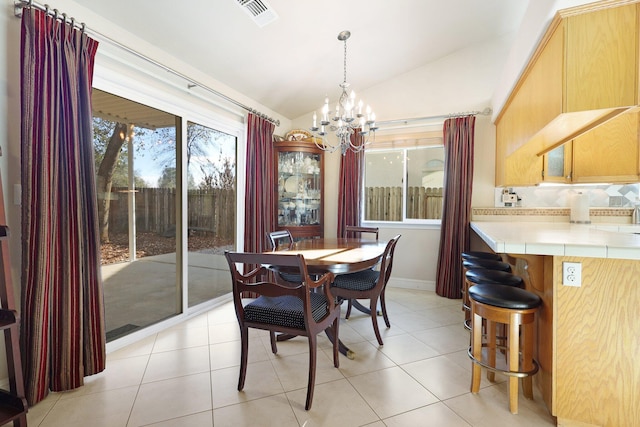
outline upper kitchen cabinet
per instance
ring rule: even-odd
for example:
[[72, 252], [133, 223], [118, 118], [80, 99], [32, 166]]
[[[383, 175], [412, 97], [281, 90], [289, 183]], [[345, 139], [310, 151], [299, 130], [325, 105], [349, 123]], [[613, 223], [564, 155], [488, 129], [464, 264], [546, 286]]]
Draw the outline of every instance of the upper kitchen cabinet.
[[[564, 176], [576, 183], [578, 171], [587, 171], [580, 175], [585, 182], [595, 182], [599, 176], [608, 176], [611, 182], [627, 182], [632, 173], [619, 173], [614, 170], [600, 171], [592, 175], [593, 161], [585, 167], [582, 163], [592, 158], [585, 147], [597, 147], [596, 151], [602, 154], [601, 161], [610, 164], [620, 152], [637, 153], [638, 137], [613, 140], [617, 136], [628, 134], [628, 127], [618, 130], [617, 125], [628, 126], [628, 120], [613, 121], [616, 125], [609, 126], [590, 137], [586, 135], [639, 103], [638, 88], [638, 2], [603, 2], [560, 11], [553, 20], [496, 121], [497, 154], [496, 163], [496, 186], [530, 185], [544, 182], [548, 159], [545, 154], [570, 141], [581, 141], [567, 149], [565, 155], [571, 162], [571, 173]], [[608, 151], [609, 145], [617, 148]]]
[[565, 67], [566, 80], [565, 91], [565, 112], [571, 112], [633, 106], [638, 104], [638, 88], [637, 84], [638, 64], [638, 19], [637, 4], [629, 4], [624, 6], [613, 7], [593, 12], [568, 16], [566, 20]]

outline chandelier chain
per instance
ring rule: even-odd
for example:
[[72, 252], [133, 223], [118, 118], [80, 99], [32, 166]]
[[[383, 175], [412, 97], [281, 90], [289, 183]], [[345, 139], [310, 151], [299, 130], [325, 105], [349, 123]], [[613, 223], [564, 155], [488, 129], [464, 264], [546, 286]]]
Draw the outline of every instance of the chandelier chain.
[[343, 82], [346, 83], [347, 83], [347, 43], [346, 38], [343, 43], [344, 43], [344, 59], [343, 61], [344, 65], [344, 69]]

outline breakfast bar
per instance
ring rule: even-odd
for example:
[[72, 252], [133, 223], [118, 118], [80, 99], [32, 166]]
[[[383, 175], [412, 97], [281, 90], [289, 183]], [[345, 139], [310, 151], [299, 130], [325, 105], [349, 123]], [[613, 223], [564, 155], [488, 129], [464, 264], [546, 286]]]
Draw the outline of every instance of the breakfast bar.
[[[505, 222], [475, 221], [470, 224], [473, 231], [472, 249], [493, 250], [515, 266], [515, 271], [525, 279], [526, 287], [540, 296], [544, 301], [537, 319], [536, 354], [540, 369], [534, 379], [551, 414], [557, 416], [558, 426], [613, 425], [634, 425], [640, 418], [640, 364], [635, 360], [640, 351], [640, 320], [638, 313], [640, 298], [640, 226], [623, 224], [571, 224], [567, 222]], [[572, 263], [579, 271], [571, 270], [571, 277], [563, 278], [563, 263]]]

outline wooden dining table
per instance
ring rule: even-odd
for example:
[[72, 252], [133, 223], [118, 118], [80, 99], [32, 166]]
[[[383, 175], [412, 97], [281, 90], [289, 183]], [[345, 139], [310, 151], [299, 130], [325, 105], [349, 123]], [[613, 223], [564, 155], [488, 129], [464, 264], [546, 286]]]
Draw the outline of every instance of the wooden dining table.
[[[371, 268], [377, 264], [384, 253], [387, 242], [368, 239], [352, 238], [316, 238], [296, 241], [289, 249], [270, 252], [281, 254], [303, 254], [310, 274], [321, 274], [328, 271], [337, 275], [357, 272]], [[355, 358], [355, 353], [339, 342], [340, 352], [351, 359]], [[352, 301], [353, 306], [359, 310], [368, 313], [368, 309], [356, 301]], [[289, 339], [289, 336], [282, 335], [279, 340]], [[327, 330], [326, 332], [330, 339], [334, 339]]]

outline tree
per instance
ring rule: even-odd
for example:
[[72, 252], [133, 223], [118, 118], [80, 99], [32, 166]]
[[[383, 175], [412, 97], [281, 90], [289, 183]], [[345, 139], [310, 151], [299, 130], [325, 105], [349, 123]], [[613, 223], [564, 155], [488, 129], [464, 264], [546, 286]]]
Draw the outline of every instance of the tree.
[[[122, 147], [126, 139], [128, 130], [126, 124], [122, 123], [115, 123], [112, 133], [104, 147], [104, 151], [101, 157], [99, 165], [97, 169], [96, 183], [98, 196], [98, 212], [100, 239], [102, 243], [109, 242], [108, 226], [111, 192], [113, 181], [113, 177]], [[94, 148], [99, 145], [94, 141]], [[97, 133], [93, 135], [99, 136], [102, 133]], [[104, 142], [100, 137], [98, 140]]]

